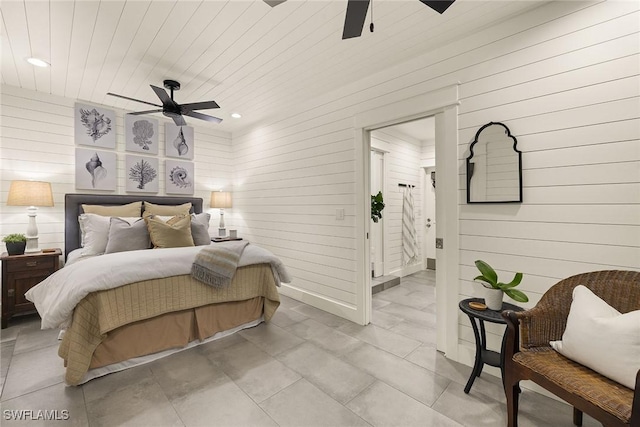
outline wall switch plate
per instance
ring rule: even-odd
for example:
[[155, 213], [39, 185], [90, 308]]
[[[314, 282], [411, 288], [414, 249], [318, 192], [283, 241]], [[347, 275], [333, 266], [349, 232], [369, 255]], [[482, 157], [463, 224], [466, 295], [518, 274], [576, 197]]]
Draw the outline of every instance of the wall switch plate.
[[336, 209], [336, 220], [344, 220], [345, 212], [346, 211], [342, 208], [338, 209]]
[[436, 238], [435, 241], [435, 245], [436, 249], [443, 249], [443, 238]]

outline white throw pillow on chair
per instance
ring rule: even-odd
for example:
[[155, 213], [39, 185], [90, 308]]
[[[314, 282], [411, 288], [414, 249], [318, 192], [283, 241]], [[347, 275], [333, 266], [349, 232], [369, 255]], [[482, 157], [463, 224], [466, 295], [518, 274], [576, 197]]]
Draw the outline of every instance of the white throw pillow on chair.
[[562, 355], [592, 369], [597, 372], [631, 389], [635, 388], [636, 373], [640, 370], [640, 310], [622, 314], [612, 307], [586, 287], [579, 284], [573, 291], [573, 299], [567, 321], [567, 325], [561, 341], [551, 341], [551, 346]]

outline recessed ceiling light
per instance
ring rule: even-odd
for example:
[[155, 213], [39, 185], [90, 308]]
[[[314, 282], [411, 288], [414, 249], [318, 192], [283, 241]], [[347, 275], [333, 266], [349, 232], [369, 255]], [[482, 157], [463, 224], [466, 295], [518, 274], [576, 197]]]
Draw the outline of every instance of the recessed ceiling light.
[[238, 113], [233, 113], [232, 112], [231, 117], [238, 119], [242, 117], [242, 115]]
[[38, 58], [28, 58], [27, 61], [28, 62], [33, 65], [39, 67], [48, 67], [51, 65], [50, 64], [43, 60]]

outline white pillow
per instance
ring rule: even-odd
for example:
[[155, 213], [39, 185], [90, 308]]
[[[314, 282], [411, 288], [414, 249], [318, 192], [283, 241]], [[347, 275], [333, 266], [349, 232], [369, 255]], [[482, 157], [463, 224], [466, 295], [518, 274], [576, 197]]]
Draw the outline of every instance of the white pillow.
[[553, 348], [564, 356], [590, 368], [607, 377], [631, 389], [635, 388], [636, 373], [640, 370], [640, 310], [622, 314], [608, 304], [584, 286], [580, 285], [573, 289], [573, 299], [567, 321], [567, 325], [561, 341], [554, 341], [550, 343]]
[[108, 233], [108, 242], [106, 246], [105, 253], [111, 253], [149, 249], [151, 246], [150, 237], [145, 220], [141, 218], [132, 223], [125, 219], [114, 217], [110, 217], [110, 227]]
[[[95, 255], [99, 255], [105, 253], [106, 248], [108, 241], [110, 221], [111, 217], [94, 214], [81, 214], [79, 217], [80, 228], [82, 233], [81, 240], [83, 243], [82, 252], [82, 256]], [[121, 218], [131, 224], [141, 218], [139, 217], [125, 217]]]
[[205, 245], [211, 245], [211, 238], [209, 234], [210, 213], [202, 213], [196, 214], [192, 213], [191, 215], [192, 219], [191, 224], [192, 237], [196, 246]]

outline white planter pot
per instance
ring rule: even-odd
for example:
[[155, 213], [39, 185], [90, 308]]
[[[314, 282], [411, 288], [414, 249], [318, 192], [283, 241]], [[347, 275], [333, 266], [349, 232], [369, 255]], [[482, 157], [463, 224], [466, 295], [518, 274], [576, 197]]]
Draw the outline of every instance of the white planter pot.
[[503, 291], [499, 289], [494, 289], [484, 288], [485, 294], [485, 303], [488, 309], [493, 310], [497, 310], [495, 311], [501, 310], [502, 306], [503, 296]]

